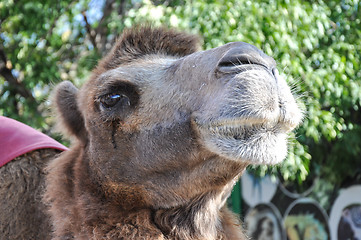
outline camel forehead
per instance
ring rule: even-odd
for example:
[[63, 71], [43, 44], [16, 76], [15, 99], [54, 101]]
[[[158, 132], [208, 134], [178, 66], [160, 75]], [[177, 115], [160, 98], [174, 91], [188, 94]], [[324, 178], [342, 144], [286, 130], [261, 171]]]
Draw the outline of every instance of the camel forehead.
[[[180, 56], [164, 54], [161, 53], [157, 54], [152, 53], [148, 54], [144, 52], [128, 62], [122, 63], [115, 67], [109, 70], [109, 69], [97, 76], [96, 86], [102, 85], [104, 83], [106, 84], [110, 81], [116, 79], [128, 81], [141, 85], [151, 82], [157, 81], [157, 76], [161, 77], [164, 72], [172, 66], [175, 68], [179, 65], [173, 64], [173, 63], [180, 59], [183, 65], [181, 74], [192, 72], [192, 76], [203, 71], [213, 71], [215, 66], [221, 57], [227, 53], [231, 48], [237, 48], [239, 53], [245, 53], [254, 51], [255, 50], [260, 53], [259, 57], [264, 58], [268, 58], [274, 61], [274, 60], [252, 45], [242, 42], [232, 42], [219, 47], [207, 50], [195, 52], [185, 56]], [[145, 76], [156, 76], [149, 78]]]
[[[120, 64], [112, 69], [105, 71], [98, 75], [95, 73], [95, 81], [91, 84], [100, 88], [109, 84], [116, 83], [116, 81], [123, 81], [139, 85], [139, 87], [146, 86], [150, 84], [155, 84], [162, 81], [165, 72], [171, 68], [175, 70], [181, 64], [183, 65], [182, 70], [184, 72], [178, 72], [177, 75], [184, 75], [191, 72], [195, 75], [205, 69], [202, 68], [195, 68], [201, 63], [204, 65], [214, 65], [219, 59], [232, 45], [232, 43], [223, 46], [208, 50], [195, 52], [186, 56], [178, 56], [163, 54], [148, 54], [144, 53], [136, 58], [128, 62]], [[170, 81], [173, 76], [168, 76]]]
[[143, 86], [156, 83], [157, 79], [158, 81], [177, 59], [163, 56], [155, 56], [146, 56], [145, 58], [139, 59], [130, 63], [121, 65], [114, 69], [109, 70], [99, 75], [95, 81], [95, 86], [101, 88], [110, 84], [115, 84], [120, 81], [134, 84], [141, 88]]

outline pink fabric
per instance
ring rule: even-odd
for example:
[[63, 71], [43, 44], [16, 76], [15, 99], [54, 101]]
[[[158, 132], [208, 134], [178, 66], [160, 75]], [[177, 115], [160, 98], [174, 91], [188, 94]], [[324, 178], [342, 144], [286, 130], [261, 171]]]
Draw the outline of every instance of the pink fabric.
[[42, 133], [22, 123], [12, 119], [6, 117], [0, 116], [0, 167], [4, 165], [13, 159], [21, 155], [26, 153], [37, 149], [50, 148], [61, 150], [63, 151], [69, 149], [64, 146], [53, 139]]

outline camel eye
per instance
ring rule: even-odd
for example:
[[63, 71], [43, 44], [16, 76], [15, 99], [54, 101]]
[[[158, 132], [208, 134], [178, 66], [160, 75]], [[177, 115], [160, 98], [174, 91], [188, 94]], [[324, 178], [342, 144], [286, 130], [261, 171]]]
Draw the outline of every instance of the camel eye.
[[130, 106], [130, 100], [126, 95], [120, 94], [108, 94], [100, 98], [100, 102], [103, 108], [107, 109], [117, 106], [115, 105], [126, 106]]

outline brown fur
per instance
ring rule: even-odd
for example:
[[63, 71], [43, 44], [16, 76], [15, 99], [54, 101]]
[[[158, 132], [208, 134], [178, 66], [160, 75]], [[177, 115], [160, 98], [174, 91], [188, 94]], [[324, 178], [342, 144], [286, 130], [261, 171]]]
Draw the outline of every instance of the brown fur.
[[[283, 159], [286, 149], [286, 133], [293, 129], [301, 121], [301, 114], [286, 84], [276, 73], [274, 60], [249, 44], [243, 43], [232, 43], [211, 50], [198, 52], [199, 42], [197, 37], [171, 30], [146, 27], [125, 31], [110, 53], [100, 62], [90, 78], [79, 91], [69, 82], [60, 83], [55, 90], [53, 99], [58, 113], [60, 128], [73, 139], [71, 149], [52, 161], [47, 167], [45, 202], [49, 207], [52, 229], [52, 239], [108, 239], [215, 240], [246, 239], [236, 217], [224, 205], [235, 183], [248, 164], [276, 163]], [[48, 224], [46, 217], [43, 224]]]
[[1, 208], [0, 219], [0, 239], [3, 240], [47, 239], [51, 239], [50, 232], [51, 228], [49, 218], [44, 211], [46, 208], [42, 202], [41, 197], [45, 188], [44, 183], [45, 173], [44, 169], [49, 160], [53, 159], [60, 151], [52, 149], [42, 149], [33, 151], [16, 158], [7, 164], [0, 168], [0, 204]]
[[200, 41], [197, 36], [162, 28], [155, 29], [150, 27], [144, 27], [137, 29], [125, 30], [118, 41], [110, 54], [101, 61], [96, 71], [101, 73], [107, 70], [116, 68], [121, 64], [125, 64], [130, 63], [138, 58], [148, 55], [166, 55], [178, 57], [185, 56], [200, 50]]

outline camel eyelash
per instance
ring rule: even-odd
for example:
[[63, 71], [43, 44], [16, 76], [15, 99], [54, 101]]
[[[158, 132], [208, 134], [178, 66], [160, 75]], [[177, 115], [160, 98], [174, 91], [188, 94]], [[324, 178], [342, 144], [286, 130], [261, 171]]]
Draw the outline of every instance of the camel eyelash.
[[136, 86], [132, 84], [127, 82], [123, 82], [119, 81], [120, 82], [112, 82], [107, 84], [102, 87], [98, 95], [95, 99], [95, 101], [99, 110], [109, 112], [109, 111], [122, 110], [129, 108], [135, 107], [137, 104], [139, 99], [139, 95]]
[[102, 108], [109, 109], [110, 109], [117, 106], [128, 107], [131, 105], [131, 101], [129, 97], [127, 95], [119, 93], [111, 93], [102, 96], [98, 98], [98, 101]]

